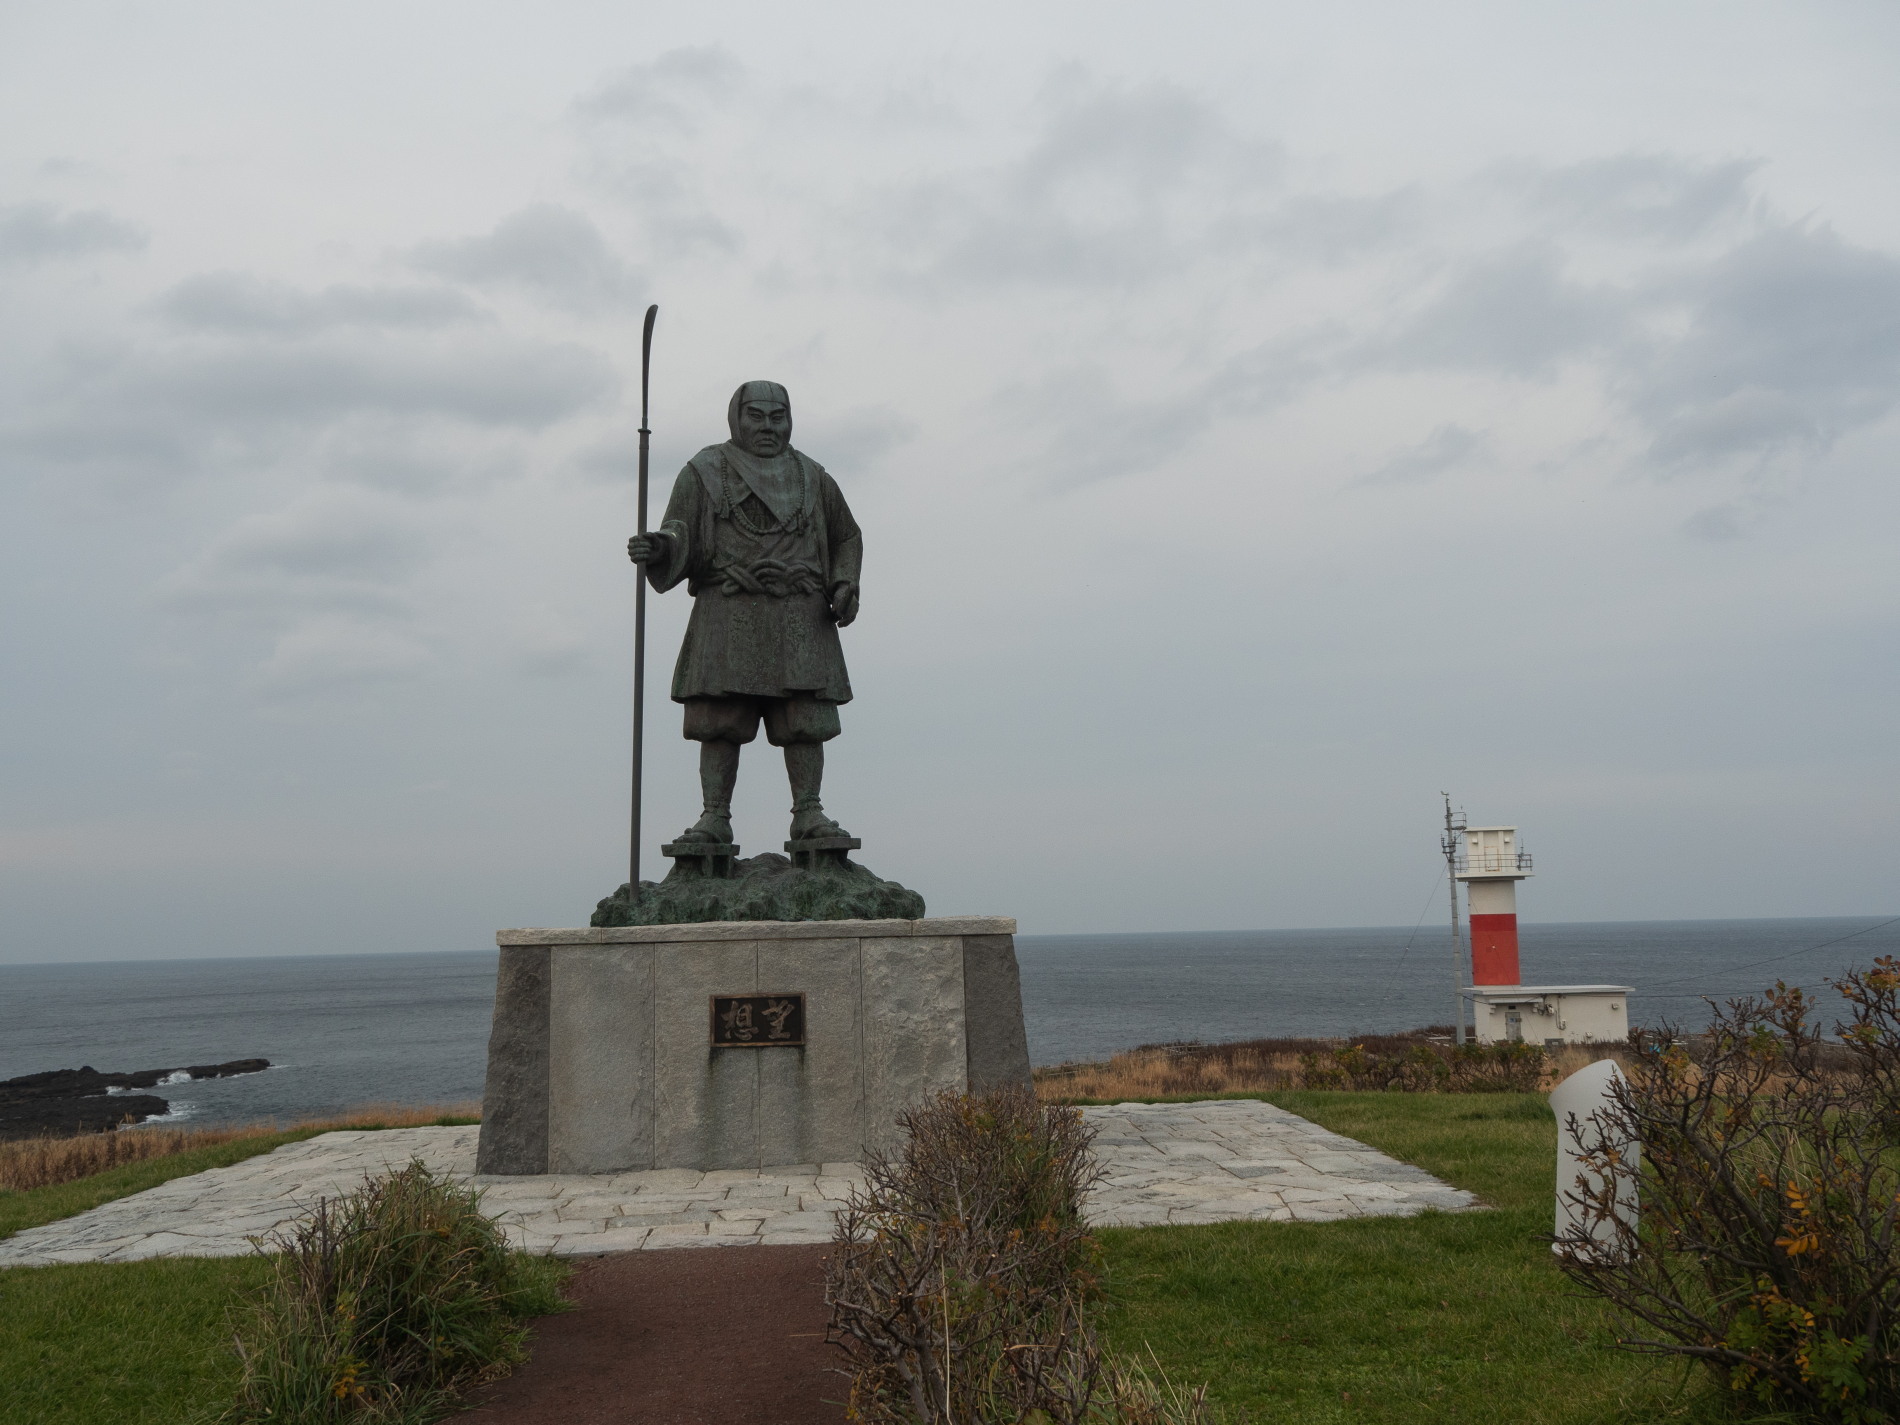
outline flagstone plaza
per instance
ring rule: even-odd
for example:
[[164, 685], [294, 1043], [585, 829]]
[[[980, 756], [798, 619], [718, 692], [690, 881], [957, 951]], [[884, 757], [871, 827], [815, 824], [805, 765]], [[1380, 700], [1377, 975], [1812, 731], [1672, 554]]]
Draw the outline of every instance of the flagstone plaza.
[[[326, 1133], [235, 1165], [192, 1175], [0, 1241], [0, 1266], [241, 1254], [254, 1250], [251, 1239], [287, 1225], [320, 1197], [346, 1192], [367, 1176], [417, 1159], [480, 1184], [486, 1208], [524, 1249], [570, 1256], [655, 1248], [822, 1242], [831, 1237], [834, 1213], [862, 1179], [858, 1164], [845, 1163], [712, 1171], [674, 1169], [593, 1175], [474, 1178], [476, 1127]], [[1175, 1105], [1125, 1104], [1084, 1109], [1106, 1177], [1089, 1199], [1089, 1219], [1100, 1226], [1212, 1223], [1231, 1220], [1320, 1221], [1479, 1207], [1477, 1199], [1418, 1169], [1265, 1103], [1238, 1100]]]

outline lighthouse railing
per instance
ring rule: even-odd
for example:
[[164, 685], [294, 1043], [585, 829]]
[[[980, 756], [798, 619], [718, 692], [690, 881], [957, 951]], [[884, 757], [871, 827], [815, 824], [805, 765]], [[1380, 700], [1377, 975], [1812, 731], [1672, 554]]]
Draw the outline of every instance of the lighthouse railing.
[[1507, 874], [1515, 871], [1530, 872], [1533, 867], [1533, 858], [1529, 851], [1506, 852], [1502, 851], [1488, 852], [1474, 854], [1467, 852], [1458, 854], [1455, 859], [1454, 870], [1459, 873], [1484, 873]]

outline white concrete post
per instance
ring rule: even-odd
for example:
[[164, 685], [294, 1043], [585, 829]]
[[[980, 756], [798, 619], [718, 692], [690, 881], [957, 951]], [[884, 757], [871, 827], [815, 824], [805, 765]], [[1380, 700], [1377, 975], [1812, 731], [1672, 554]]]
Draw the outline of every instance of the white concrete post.
[[[1615, 1059], [1603, 1059], [1584, 1067], [1557, 1086], [1548, 1097], [1558, 1126], [1555, 1217], [1555, 1252], [1564, 1253], [1580, 1247], [1579, 1234], [1589, 1237], [1588, 1252], [1611, 1260], [1621, 1255], [1617, 1223], [1634, 1233], [1639, 1215], [1638, 1184], [1641, 1144], [1621, 1131], [1611, 1113], [1613, 1088], [1625, 1077]], [[1606, 1191], [1613, 1193], [1610, 1220], [1571, 1199], [1599, 1200]], [[1616, 1161], [1608, 1163], [1580, 1154], [1596, 1147], [1600, 1137]]]

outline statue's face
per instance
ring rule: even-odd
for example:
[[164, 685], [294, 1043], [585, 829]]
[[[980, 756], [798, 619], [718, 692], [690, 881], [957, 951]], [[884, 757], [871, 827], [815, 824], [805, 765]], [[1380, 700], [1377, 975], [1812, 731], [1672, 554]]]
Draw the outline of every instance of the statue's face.
[[788, 406], [777, 402], [746, 402], [741, 405], [738, 420], [738, 444], [753, 455], [768, 458], [779, 455], [788, 446], [792, 425]]

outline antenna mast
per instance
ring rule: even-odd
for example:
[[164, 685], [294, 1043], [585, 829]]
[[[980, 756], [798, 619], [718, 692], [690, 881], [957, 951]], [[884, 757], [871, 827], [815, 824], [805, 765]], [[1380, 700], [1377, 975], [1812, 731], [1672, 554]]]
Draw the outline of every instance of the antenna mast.
[[1466, 980], [1460, 923], [1456, 873], [1459, 834], [1466, 829], [1466, 817], [1462, 811], [1454, 813], [1447, 793], [1441, 792], [1444, 802], [1444, 829], [1441, 839], [1441, 848], [1446, 860], [1446, 874], [1450, 912], [1450, 931], [1452, 936], [1455, 995], [1455, 1042], [1459, 1045], [1466, 1043], [1465, 1002], [1462, 990]]

